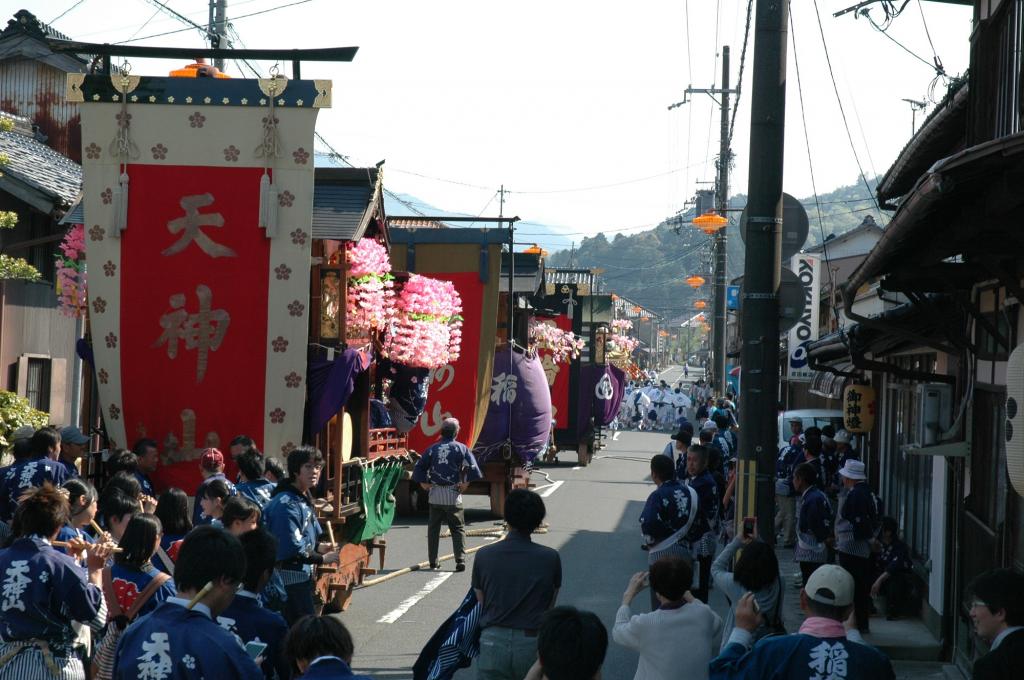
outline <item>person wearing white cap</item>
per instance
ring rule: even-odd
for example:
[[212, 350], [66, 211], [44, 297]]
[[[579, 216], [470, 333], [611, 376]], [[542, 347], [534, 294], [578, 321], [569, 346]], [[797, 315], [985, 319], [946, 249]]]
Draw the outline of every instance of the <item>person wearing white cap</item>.
[[858, 629], [862, 632], [869, 631], [870, 591], [872, 580], [871, 543], [876, 535], [880, 518], [875, 498], [867, 481], [864, 462], [850, 458], [838, 473], [848, 492], [836, 518], [836, 548], [839, 564], [852, 575], [856, 586], [855, 597], [855, 612]]
[[751, 648], [752, 635], [764, 619], [756, 607], [753, 593], [748, 593], [741, 598], [735, 607], [735, 626], [724, 649], [710, 664], [709, 680], [750, 680], [784, 678], [788, 680], [843, 679], [894, 680], [895, 674], [891, 662], [882, 652], [866, 644], [850, 621], [855, 587], [853, 578], [844, 568], [826, 563], [813, 572], [801, 592], [801, 608], [807, 616], [798, 633], [764, 638]]

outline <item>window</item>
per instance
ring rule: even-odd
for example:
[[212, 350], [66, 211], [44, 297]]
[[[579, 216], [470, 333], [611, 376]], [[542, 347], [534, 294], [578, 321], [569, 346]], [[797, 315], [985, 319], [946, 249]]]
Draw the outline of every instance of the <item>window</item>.
[[977, 357], [982, 360], [997, 361], [1007, 361], [1010, 350], [998, 339], [1001, 338], [1008, 342], [1011, 348], [1016, 346], [1017, 342], [1015, 326], [1009, 320], [1017, 318], [1017, 305], [997, 311], [981, 315], [997, 331], [998, 336], [992, 334], [986, 326], [980, 323], [976, 324]]
[[29, 358], [27, 363], [26, 380], [26, 396], [31, 407], [46, 412], [50, 411], [50, 360], [42, 358]]

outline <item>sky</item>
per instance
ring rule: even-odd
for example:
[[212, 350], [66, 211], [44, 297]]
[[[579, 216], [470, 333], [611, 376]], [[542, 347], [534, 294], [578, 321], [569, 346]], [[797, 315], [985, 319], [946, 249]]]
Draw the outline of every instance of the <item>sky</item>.
[[[730, 45], [733, 88], [738, 78], [748, 0], [642, 0], [630, 4], [600, 0], [520, 0], [516, 3], [464, 1], [229, 0], [228, 15], [244, 46], [266, 48], [360, 46], [353, 63], [304, 63], [302, 77], [333, 80], [333, 108], [320, 111], [316, 130], [355, 165], [385, 164], [385, 187], [453, 212], [497, 216], [500, 186], [506, 188], [504, 213], [521, 217], [516, 240], [530, 241], [531, 223], [548, 224], [560, 233], [553, 245], [567, 246], [593, 234], [637, 233], [684, 208], [701, 182], [713, 180], [719, 133], [718, 105], [703, 93], [670, 112], [667, 106], [683, 100], [686, 87], [709, 88], [721, 84], [721, 45]], [[950, 77], [965, 72], [969, 60], [970, 6], [912, 0], [883, 36], [864, 17], [831, 15], [855, 0], [819, 0], [822, 38], [813, 0], [793, 2], [788, 61], [785, 191], [800, 197], [827, 191], [884, 173], [911, 136], [912, 111], [905, 99], [939, 101], [946, 90], [930, 64], [936, 53]], [[159, 7], [161, 3], [201, 24], [207, 20], [207, 0], [0, 0], [0, 16], [9, 17], [22, 6], [76, 40], [171, 46], [203, 46], [203, 36], [194, 29], [159, 36], [185, 27]], [[745, 193], [748, 171], [750, 94], [754, 35], [751, 31], [732, 143], [735, 160], [729, 193]], [[161, 75], [180, 63], [132, 59], [132, 73]], [[805, 139], [794, 57], [799, 64], [807, 131]], [[841, 106], [837, 101], [823, 43], [827, 48]], [[229, 62], [228, 74], [251, 77]], [[273, 65], [257, 61], [262, 76]], [[882, 22], [880, 2], [871, 17]]]

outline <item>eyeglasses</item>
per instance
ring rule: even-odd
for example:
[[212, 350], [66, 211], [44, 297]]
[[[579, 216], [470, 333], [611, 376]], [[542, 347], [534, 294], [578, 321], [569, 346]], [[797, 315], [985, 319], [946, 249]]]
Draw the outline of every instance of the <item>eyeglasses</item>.
[[969, 609], [971, 609], [983, 607], [987, 608], [989, 606], [985, 602], [978, 600], [973, 600], [969, 605]]

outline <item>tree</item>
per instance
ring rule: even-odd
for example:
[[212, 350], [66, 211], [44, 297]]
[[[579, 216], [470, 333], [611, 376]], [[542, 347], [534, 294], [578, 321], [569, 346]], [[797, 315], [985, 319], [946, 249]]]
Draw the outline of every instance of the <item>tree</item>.
[[37, 429], [43, 427], [47, 424], [49, 417], [47, 413], [32, 408], [27, 399], [11, 392], [0, 390], [0, 458], [4, 458], [8, 453], [13, 443], [11, 438], [15, 430], [24, 425], [30, 425]]
[[[23, 258], [17, 258], [4, 254], [0, 254], [0, 281], [7, 280], [20, 280], [35, 281], [41, 278], [39, 271]], [[13, 229], [17, 224], [17, 213], [10, 211], [0, 211], [0, 229]], [[14, 127], [13, 121], [5, 118], [0, 118], [0, 133], [10, 133]], [[9, 164], [9, 159], [6, 154], [0, 154], [0, 169]]]

